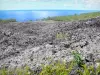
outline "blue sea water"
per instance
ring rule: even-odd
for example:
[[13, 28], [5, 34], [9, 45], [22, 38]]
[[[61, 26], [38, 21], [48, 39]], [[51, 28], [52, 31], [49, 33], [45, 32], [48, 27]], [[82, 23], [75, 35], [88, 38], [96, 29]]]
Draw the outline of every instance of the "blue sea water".
[[31, 20], [35, 21], [36, 20], [42, 19], [48, 17], [60, 16], [64, 16], [78, 14], [92, 12], [96, 12], [92, 10], [0, 10], [0, 19], [15, 19], [20, 22], [23, 22]]

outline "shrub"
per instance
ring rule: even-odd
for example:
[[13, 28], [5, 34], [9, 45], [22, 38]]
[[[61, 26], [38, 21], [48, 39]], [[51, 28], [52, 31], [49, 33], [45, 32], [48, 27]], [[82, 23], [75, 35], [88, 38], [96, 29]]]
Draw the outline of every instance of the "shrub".
[[67, 64], [58, 62], [57, 63], [51, 64], [43, 67], [42, 71], [41, 71], [40, 75], [69, 75], [73, 67], [74, 63], [72, 61], [71, 65], [70, 63], [68, 67]]
[[74, 60], [78, 66], [78, 67], [82, 67], [82, 66], [84, 63], [82, 59], [81, 54], [77, 51], [73, 51], [72, 54], [73, 54]]

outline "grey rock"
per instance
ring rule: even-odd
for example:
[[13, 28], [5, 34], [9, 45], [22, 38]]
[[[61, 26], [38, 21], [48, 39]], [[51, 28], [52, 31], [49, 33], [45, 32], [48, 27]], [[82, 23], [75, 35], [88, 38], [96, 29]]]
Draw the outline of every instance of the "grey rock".
[[[0, 24], [0, 33], [1, 31], [0, 38], [0, 67], [2, 67], [4, 65], [8, 67], [8, 68], [12, 67], [16, 67], [25, 66], [26, 64], [31, 67], [31, 69], [35, 70], [43, 64], [49, 64], [53, 62], [54, 61], [60, 60], [65, 61], [70, 61], [73, 59], [72, 52], [74, 50], [78, 50], [82, 55], [85, 60], [85, 57], [90, 54], [91, 52], [94, 56], [94, 58], [95, 60], [100, 59], [100, 17], [95, 18], [86, 20], [84, 20], [71, 22], [51, 21], [40, 21], [23, 23], [13, 22], [4, 24]], [[67, 33], [67, 36], [61, 39], [62, 38], [58, 39], [56, 38], [56, 34], [60, 32], [66, 35]], [[90, 58], [86, 58], [87, 60], [91, 61], [91, 59]], [[5, 36], [3, 33], [3, 32], [6, 34]], [[8, 32], [9, 31], [11, 32]], [[12, 33], [14, 34], [11, 34]], [[8, 35], [10, 36], [7, 36]]]

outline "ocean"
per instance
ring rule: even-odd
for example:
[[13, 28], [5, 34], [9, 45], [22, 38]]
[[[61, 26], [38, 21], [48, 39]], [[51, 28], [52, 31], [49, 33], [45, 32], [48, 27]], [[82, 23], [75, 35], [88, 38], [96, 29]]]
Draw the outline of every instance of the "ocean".
[[30, 20], [34, 21], [49, 17], [60, 16], [64, 16], [78, 14], [87, 13], [91, 12], [95, 12], [97, 11], [89, 10], [0, 10], [0, 19], [15, 19], [19, 22], [25, 22]]

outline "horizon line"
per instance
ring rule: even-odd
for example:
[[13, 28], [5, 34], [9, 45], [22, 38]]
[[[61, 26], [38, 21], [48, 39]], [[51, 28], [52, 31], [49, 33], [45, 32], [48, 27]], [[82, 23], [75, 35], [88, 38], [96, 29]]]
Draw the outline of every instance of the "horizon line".
[[43, 9], [45, 10], [41, 9], [36, 9], [28, 10], [24, 9], [26, 10], [23, 9], [21, 10], [0, 10], [1, 11], [58, 11], [61, 10], [61, 11], [65, 10], [63, 11], [68, 10], [76, 10], [76, 11], [80, 10], [85, 11], [100, 11], [100, 10], [89, 10], [85, 9], [87, 10], [81, 9], [58, 9], [60, 10], [56, 9]]

